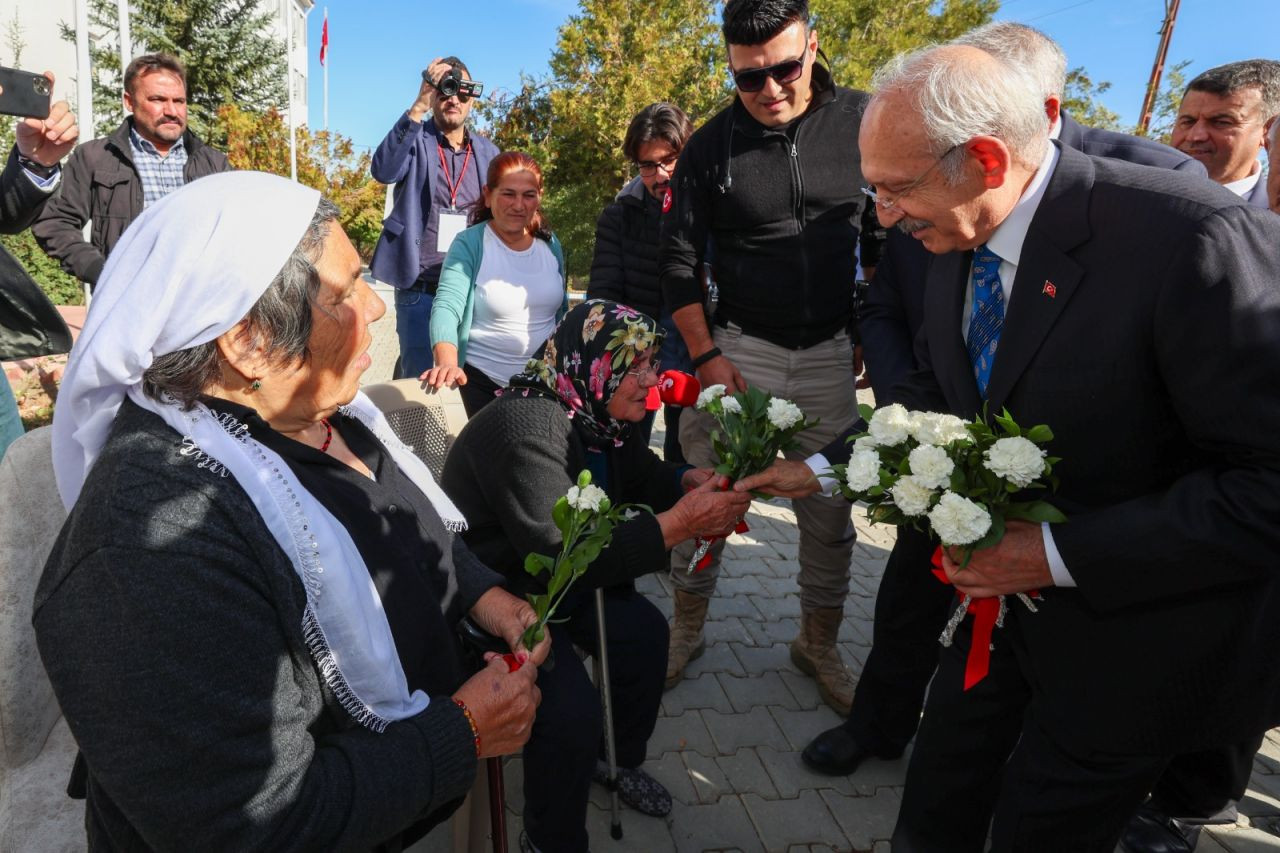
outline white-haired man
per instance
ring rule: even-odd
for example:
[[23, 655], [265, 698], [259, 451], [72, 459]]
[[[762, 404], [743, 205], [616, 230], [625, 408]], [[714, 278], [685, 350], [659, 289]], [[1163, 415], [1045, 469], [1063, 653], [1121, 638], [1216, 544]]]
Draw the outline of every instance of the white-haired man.
[[[1280, 694], [1270, 652], [1280, 640], [1280, 583], [1272, 557], [1280, 542], [1280, 401], [1271, 390], [1280, 367], [1280, 293], [1269, 281], [1280, 260], [1280, 222], [1194, 177], [1085, 155], [1049, 140], [1040, 92], [1026, 73], [971, 46], [942, 46], [901, 57], [878, 75], [860, 134], [863, 173], [874, 186], [879, 215], [938, 254], [928, 272], [918, 371], [892, 395], [907, 406], [971, 416], [1007, 407], [1021, 422], [1051, 424], [1062, 483], [1052, 499], [1071, 519], [1064, 525], [1009, 523], [1001, 544], [975, 553], [965, 569], [948, 559], [943, 567], [958, 591], [980, 597], [1040, 590], [1037, 614], [1013, 607], [993, 640], [987, 676], [966, 692], [962, 685], [971, 638], [969, 619], [941, 657], [910, 763], [894, 851], [980, 851], [990, 830], [993, 850], [1112, 851], [1129, 819], [1174, 754], [1237, 742], [1280, 721]], [[800, 488], [777, 474], [744, 480], [736, 487]], [[1248, 403], [1249, 419], [1223, 417]]]

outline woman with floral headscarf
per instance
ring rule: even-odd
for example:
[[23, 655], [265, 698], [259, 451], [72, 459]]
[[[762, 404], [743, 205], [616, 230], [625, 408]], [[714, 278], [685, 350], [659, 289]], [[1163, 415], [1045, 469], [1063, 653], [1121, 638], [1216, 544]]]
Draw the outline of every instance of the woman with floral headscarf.
[[654, 320], [620, 304], [596, 299], [575, 307], [499, 398], [474, 416], [460, 434], [446, 462], [442, 484], [469, 522], [466, 542], [483, 562], [505, 574], [512, 593], [542, 592], [542, 582], [523, 572], [524, 557], [530, 553], [557, 554], [562, 536], [552, 520], [552, 507], [586, 468], [614, 502], [640, 503], [652, 507], [615, 527], [612, 540], [556, 612], [568, 619], [551, 630], [556, 667], [539, 675], [542, 703], [524, 753], [526, 850], [587, 851], [586, 807], [591, 778], [598, 764], [601, 723], [600, 701], [572, 644], [594, 652], [597, 641], [592, 588], [604, 587], [620, 789], [623, 800], [647, 814], [664, 815], [670, 808], [670, 795], [640, 768], [655, 723], [665, 675], [667, 624], [658, 609], [634, 589], [634, 578], [665, 567], [669, 548], [694, 536], [725, 533], [749, 507], [744, 493], [720, 492], [713, 471], [664, 463], [632, 434], [632, 425], [644, 419], [647, 391], [658, 382], [657, 356], [663, 333]]

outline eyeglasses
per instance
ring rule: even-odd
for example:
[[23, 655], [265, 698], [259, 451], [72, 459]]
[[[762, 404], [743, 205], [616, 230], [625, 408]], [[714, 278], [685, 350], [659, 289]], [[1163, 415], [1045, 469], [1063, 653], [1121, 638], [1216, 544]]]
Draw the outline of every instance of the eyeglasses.
[[657, 170], [661, 168], [669, 175], [673, 173], [679, 157], [678, 153], [659, 161], [637, 161], [636, 164], [640, 175], [644, 177], [650, 177], [656, 174]]
[[947, 157], [960, 148], [961, 144], [956, 144], [943, 153], [931, 166], [909, 184], [891, 200], [883, 197], [876, 189], [874, 185], [863, 187], [861, 191], [886, 213], [898, 207], [900, 201], [913, 191], [921, 186], [928, 177]]
[[661, 365], [659, 359], [653, 359], [646, 367], [629, 369], [625, 371], [625, 375], [636, 377], [637, 381], [643, 383], [647, 380], [652, 383], [656, 383], [661, 373]]
[[733, 78], [737, 89], [743, 92], [752, 93], [762, 91], [769, 77], [779, 84], [785, 84], [793, 82], [799, 78], [803, 71], [806, 50], [800, 57], [773, 65], [754, 69], [749, 69], [733, 73]]

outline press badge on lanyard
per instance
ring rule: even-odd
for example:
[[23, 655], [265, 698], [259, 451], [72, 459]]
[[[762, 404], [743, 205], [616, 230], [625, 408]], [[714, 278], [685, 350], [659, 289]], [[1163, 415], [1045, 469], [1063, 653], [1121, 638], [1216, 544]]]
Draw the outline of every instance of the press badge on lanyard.
[[468, 143], [462, 168], [456, 180], [451, 179], [443, 148], [437, 148], [441, 164], [441, 172], [450, 195], [450, 209], [439, 212], [437, 234], [437, 251], [443, 253], [447, 252], [456, 236], [467, 227], [467, 215], [457, 209], [456, 201], [459, 189], [467, 171], [472, 154], [472, 146]]

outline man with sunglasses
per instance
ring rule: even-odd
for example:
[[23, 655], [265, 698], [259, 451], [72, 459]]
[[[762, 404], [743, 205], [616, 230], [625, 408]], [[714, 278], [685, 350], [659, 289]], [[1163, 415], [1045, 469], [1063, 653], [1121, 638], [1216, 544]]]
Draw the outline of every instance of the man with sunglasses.
[[372, 156], [371, 171], [374, 180], [394, 186], [392, 213], [386, 220], [371, 262], [372, 276], [396, 288], [396, 324], [401, 349], [395, 378], [420, 376], [433, 366], [429, 326], [431, 309], [445, 254], [457, 233], [466, 227], [469, 210], [479, 199], [490, 161], [500, 152], [490, 140], [469, 131], [465, 124], [471, 110], [471, 95], [463, 91], [446, 97], [437, 86], [454, 69], [466, 80], [472, 79], [466, 65], [455, 56], [433, 59], [424, 73], [415, 101], [394, 125]]
[[[730, 392], [752, 385], [794, 401], [818, 426], [799, 435], [804, 455], [818, 450], [855, 416], [853, 362], [849, 335], [861, 214], [864, 208], [857, 136], [866, 94], [835, 86], [827, 69], [817, 64], [818, 43], [805, 0], [729, 0], [723, 11], [723, 31], [738, 98], [694, 133], [681, 156], [673, 182], [671, 212], [664, 221], [660, 260], [662, 289], [703, 385], [724, 384]], [[837, 638], [848, 588], [854, 534], [848, 503], [818, 495], [795, 502], [799, 531], [800, 632], [791, 646], [792, 661], [815, 678], [824, 701], [839, 711], [848, 712], [854, 678], [839, 656]], [[692, 547], [677, 548], [673, 556], [674, 613], [667, 676], [669, 688], [679, 681], [687, 663], [704, 649], [702, 627], [715, 587], [720, 544], [709, 568], [689, 573]], [[704, 412], [688, 411], [680, 419], [680, 442], [690, 463], [715, 464], [710, 442], [711, 419]], [[720, 295], [712, 318], [704, 316], [702, 290], [695, 271], [711, 254]]]
[[[666, 332], [660, 358], [667, 368], [690, 371], [688, 352], [664, 304], [659, 284], [658, 253], [660, 220], [669, 203], [669, 189], [679, 156], [693, 128], [686, 114], [676, 105], [662, 102], [649, 105], [634, 116], [623, 139], [622, 151], [634, 165], [639, 175], [627, 183], [599, 216], [587, 295], [589, 299], [607, 299], [625, 304], [658, 320]], [[684, 462], [677, 435], [681, 407], [667, 406], [664, 412], [666, 427], [664, 457], [667, 461]], [[647, 443], [654, 417], [652, 412], [637, 428]]]

